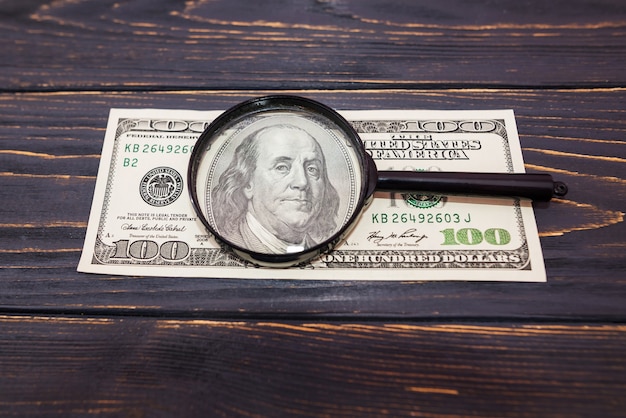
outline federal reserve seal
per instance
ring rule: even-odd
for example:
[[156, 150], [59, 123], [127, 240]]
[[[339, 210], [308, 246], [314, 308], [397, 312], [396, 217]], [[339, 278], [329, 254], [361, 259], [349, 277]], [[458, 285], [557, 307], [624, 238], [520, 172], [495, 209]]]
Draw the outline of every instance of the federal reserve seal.
[[402, 194], [405, 201], [409, 206], [422, 209], [426, 209], [434, 207], [438, 205], [443, 200], [444, 196], [440, 195], [414, 194], [412, 193]]
[[177, 200], [182, 193], [183, 187], [183, 180], [181, 175], [175, 169], [168, 167], [158, 167], [151, 170], [142, 177], [140, 184], [140, 195], [145, 202], [152, 206], [159, 207], [166, 206]]

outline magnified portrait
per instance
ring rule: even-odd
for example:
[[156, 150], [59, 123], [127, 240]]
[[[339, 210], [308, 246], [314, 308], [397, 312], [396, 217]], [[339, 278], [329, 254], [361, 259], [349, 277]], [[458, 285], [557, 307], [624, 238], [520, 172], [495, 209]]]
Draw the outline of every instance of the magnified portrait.
[[242, 128], [234, 130], [216, 153], [207, 184], [207, 213], [219, 235], [236, 245], [254, 252], [268, 254], [284, 254], [303, 251], [331, 238], [348, 220], [358, 198], [360, 179], [356, 177], [354, 156], [342, 138], [338, 138], [331, 129], [307, 118], [284, 115], [275, 115], [262, 118]]

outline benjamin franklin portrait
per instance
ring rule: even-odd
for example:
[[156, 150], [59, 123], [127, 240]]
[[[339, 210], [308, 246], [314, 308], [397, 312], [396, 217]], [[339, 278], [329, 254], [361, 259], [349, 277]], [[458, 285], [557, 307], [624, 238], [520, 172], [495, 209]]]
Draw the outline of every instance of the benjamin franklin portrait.
[[338, 191], [329, 179], [326, 157], [318, 141], [308, 132], [295, 124], [282, 123], [263, 126], [249, 133], [236, 148], [228, 165], [220, 175], [216, 186], [212, 189], [210, 198], [213, 216], [221, 236], [239, 246], [255, 252], [270, 254], [281, 254], [302, 251], [328, 239], [342, 226], [343, 219], [337, 219], [341, 200]]

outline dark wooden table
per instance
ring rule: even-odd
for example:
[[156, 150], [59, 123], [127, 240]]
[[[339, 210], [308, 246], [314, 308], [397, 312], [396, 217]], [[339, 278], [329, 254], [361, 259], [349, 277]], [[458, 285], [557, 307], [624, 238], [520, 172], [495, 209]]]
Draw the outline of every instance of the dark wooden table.
[[[223, 1], [58, 1], [0, 0], [0, 412], [0, 416], [447, 416], [540, 416], [595, 417], [626, 416], [626, 175], [626, 4], [620, 0], [380, 1], [365, 0]], [[112, 107], [220, 110], [251, 97], [283, 91], [313, 98], [339, 109], [421, 108], [434, 109], [515, 109], [527, 171], [553, 173], [570, 185], [568, 199], [535, 210], [548, 273], [548, 283], [432, 282], [292, 281], [125, 277], [76, 273], [84, 238], [108, 113]]]

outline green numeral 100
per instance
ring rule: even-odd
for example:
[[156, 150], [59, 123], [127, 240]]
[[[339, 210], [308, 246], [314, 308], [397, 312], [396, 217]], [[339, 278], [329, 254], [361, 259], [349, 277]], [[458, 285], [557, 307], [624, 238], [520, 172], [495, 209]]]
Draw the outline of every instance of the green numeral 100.
[[449, 228], [441, 231], [444, 236], [444, 241], [442, 245], [476, 245], [485, 241], [490, 244], [495, 245], [507, 245], [511, 240], [511, 235], [506, 229], [498, 228], [492, 228], [488, 229], [483, 232], [474, 228], [465, 228], [457, 230], [453, 228]]

